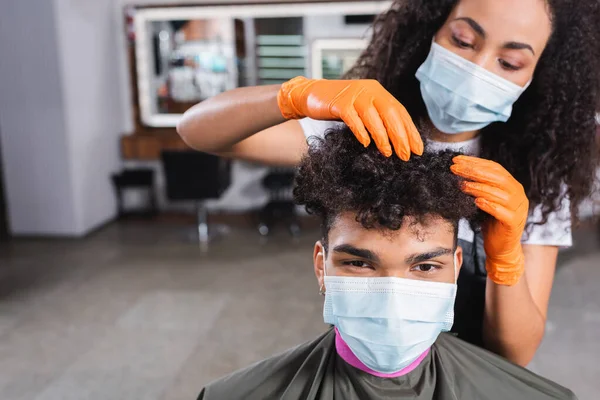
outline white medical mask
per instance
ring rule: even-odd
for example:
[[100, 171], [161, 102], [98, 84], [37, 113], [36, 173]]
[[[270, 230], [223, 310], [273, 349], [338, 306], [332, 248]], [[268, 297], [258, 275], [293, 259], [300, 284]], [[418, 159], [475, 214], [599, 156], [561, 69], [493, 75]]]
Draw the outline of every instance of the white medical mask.
[[377, 372], [389, 374], [399, 371], [411, 364], [433, 344], [440, 333], [451, 329], [454, 317], [454, 303], [456, 294], [457, 258], [455, 253], [455, 284], [390, 277], [372, 278], [329, 276], [324, 277], [325, 286], [324, 321], [335, 326], [342, 338], [354, 354], [364, 365]]
[[522, 87], [499, 76], [469, 61], [433, 42], [428, 57], [416, 72], [416, 77], [420, 82], [421, 93], [430, 118], [435, 127], [442, 132], [452, 134], [479, 130], [496, 121], [506, 122], [512, 113], [512, 106], [529, 85]]

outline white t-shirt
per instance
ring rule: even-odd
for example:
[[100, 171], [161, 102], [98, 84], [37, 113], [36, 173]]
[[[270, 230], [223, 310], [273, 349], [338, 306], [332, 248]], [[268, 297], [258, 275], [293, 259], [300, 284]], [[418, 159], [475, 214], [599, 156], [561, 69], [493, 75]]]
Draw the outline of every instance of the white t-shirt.
[[[522, 243], [529, 244], [568, 247], [572, 245], [571, 223], [570, 202], [568, 198], [564, 197], [559, 210], [550, 214], [547, 221], [544, 225], [533, 225], [524, 232], [522, 239]], [[426, 151], [439, 151], [447, 149], [456, 151], [460, 151], [465, 154], [476, 156], [480, 155], [480, 138], [478, 137], [467, 141], [452, 143], [429, 141]], [[341, 124], [340, 122], [330, 121], [322, 121], [306, 118], [299, 121], [303, 129], [305, 135], [310, 144], [310, 137], [324, 137], [324, 133], [329, 129]], [[459, 222], [459, 228], [458, 237], [469, 242], [473, 242], [474, 238], [474, 234], [467, 221], [463, 220]], [[541, 206], [537, 206], [532, 212], [527, 220], [530, 222], [540, 221], [542, 215]]]

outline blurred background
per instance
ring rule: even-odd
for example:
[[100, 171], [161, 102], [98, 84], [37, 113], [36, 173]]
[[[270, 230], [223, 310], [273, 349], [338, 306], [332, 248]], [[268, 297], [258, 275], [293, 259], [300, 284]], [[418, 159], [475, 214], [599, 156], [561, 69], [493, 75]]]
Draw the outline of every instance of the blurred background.
[[[294, 171], [223, 159], [190, 151], [174, 131], [181, 114], [191, 106], [223, 91], [242, 86], [280, 83], [298, 75], [320, 78], [336, 78], [349, 68], [367, 44], [369, 23], [390, 4], [385, 1], [320, 2], [280, 1], [261, 4], [252, 1], [120, 0], [5, 0], [0, 3], [0, 343], [0, 399], [193, 399], [205, 384], [229, 372], [310, 339], [325, 329], [321, 315], [322, 302], [312, 268], [312, 246], [319, 237], [318, 225], [290, 202]], [[592, 199], [580, 209], [581, 224], [574, 233], [574, 247], [561, 252], [551, 301], [546, 336], [530, 369], [573, 389], [581, 399], [595, 399], [600, 388], [600, 293], [600, 226], [593, 216], [599, 212]]]

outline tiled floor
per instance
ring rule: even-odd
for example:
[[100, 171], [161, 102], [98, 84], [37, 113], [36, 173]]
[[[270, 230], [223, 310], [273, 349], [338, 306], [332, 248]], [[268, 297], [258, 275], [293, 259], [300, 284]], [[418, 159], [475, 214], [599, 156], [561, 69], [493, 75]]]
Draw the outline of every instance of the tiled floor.
[[[0, 400], [158, 400], [193, 399], [205, 383], [233, 370], [312, 338], [324, 329], [321, 317], [322, 300], [312, 271], [311, 251], [316, 231], [305, 232], [295, 243], [284, 233], [263, 244], [254, 231], [236, 229], [204, 255], [185, 238], [183, 225], [114, 224], [82, 241], [16, 241], [0, 247]], [[577, 248], [561, 255], [561, 264], [552, 298], [546, 338], [531, 368], [571, 388], [584, 400], [595, 400], [600, 389], [600, 291], [600, 246], [590, 230], [577, 235]]]

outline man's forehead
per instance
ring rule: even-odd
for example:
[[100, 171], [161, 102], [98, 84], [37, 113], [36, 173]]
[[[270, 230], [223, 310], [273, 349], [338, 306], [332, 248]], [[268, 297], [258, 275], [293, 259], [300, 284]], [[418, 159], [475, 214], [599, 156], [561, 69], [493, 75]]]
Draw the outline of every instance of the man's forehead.
[[429, 215], [418, 217], [407, 216], [403, 218], [400, 229], [394, 230], [384, 227], [369, 229], [364, 228], [361, 223], [357, 221], [355, 213], [346, 212], [339, 215], [331, 224], [330, 234], [346, 236], [349, 235], [372, 236], [380, 236], [390, 241], [405, 240], [422, 242], [436, 238], [441, 239], [448, 238], [453, 240], [455, 227], [451, 222], [435, 215]]
[[351, 247], [368, 251], [379, 260], [384, 263], [397, 263], [399, 259], [407, 259], [416, 254], [426, 254], [441, 249], [454, 249], [456, 244], [453, 224], [441, 218], [431, 218], [421, 220], [408, 218], [404, 220], [401, 228], [397, 230], [385, 229], [366, 229], [356, 219], [356, 214], [347, 213], [339, 216], [332, 224], [328, 236], [328, 248], [335, 254], [349, 253], [345, 251], [339, 251], [335, 249]]
[[411, 235], [415, 237], [418, 241], [423, 242], [434, 236], [439, 236], [440, 233], [445, 236], [450, 235], [454, 238], [454, 231], [455, 227], [449, 222], [439, 217], [429, 217], [424, 220], [418, 220], [414, 218], [410, 218], [403, 223], [405, 223], [406, 231]]

